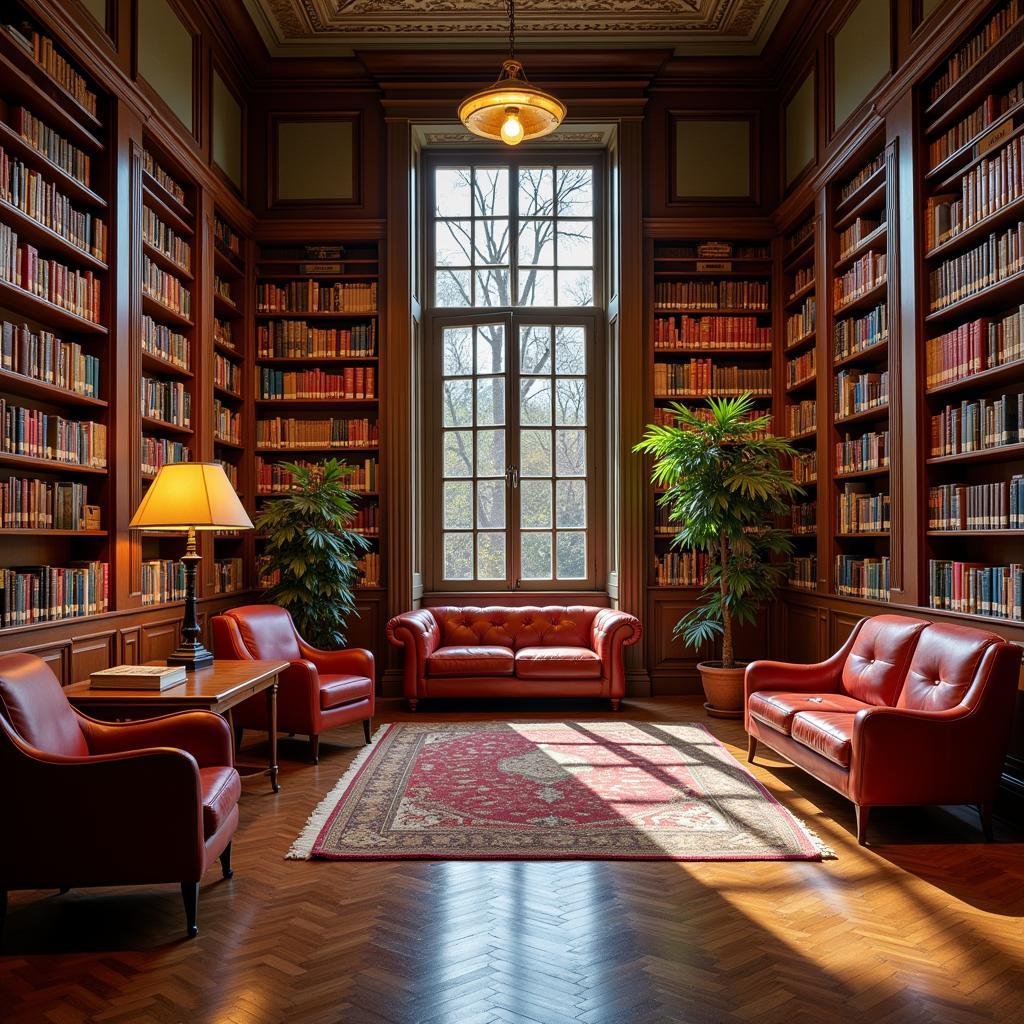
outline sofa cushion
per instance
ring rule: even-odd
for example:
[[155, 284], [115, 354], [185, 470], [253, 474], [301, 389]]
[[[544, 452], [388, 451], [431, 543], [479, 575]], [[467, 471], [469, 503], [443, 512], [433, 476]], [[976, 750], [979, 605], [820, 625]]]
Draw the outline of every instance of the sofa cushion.
[[343, 674], [321, 674], [319, 676], [319, 697], [321, 710], [327, 710], [360, 699], [368, 697], [372, 690], [372, 683], [370, 679], [364, 676]]
[[514, 655], [512, 650], [504, 646], [482, 646], [446, 646], [438, 649], [426, 658], [427, 674], [431, 676], [479, 676], [512, 675], [514, 670]]
[[852, 734], [856, 715], [851, 713], [816, 711], [802, 711], [795, 716], [792, 722], [791, 735], [793, 739], [803, 744], [817, 753], [843, 768], [849, 768]]
[[203, 819], [204, 837], [209, 839], [225, 822], [241, 797], [241, 784], [238, 772], [232, 767], [218, 767], [201, 768], [199, 772], [203, 809]]
[[832, 693], [816, 694], [764, 691], [751, 694], [748, 703], [748, 713], [752, 718], [786, 735], [791, 734], [794, 716], [805, 711], [854, 714], [869, 705], [843, 694]]
[[898, 707], [921, 711], [941, 711], [958, 706], [963, 700], [974, 679], [982, 659], [988, 649], [1000, 641], [996, 635], [972, 628], [949, 624], [932, 624], [922, 634], [907, 673], [907, 678], [898, 702]]
[[599, 679], [602, 673], [602, 663], [598, 655], [588, 648], [571, 646], [547, 646], [543, 647], [525, 647], [515, 653], [515, 673], [520, 678], [577, 679]]
[[843, 693], [867, 704], [893, 706], [899, 697], [907, 669], [922, 632], [928, 624], [923, 620], [893, 615], [880, 615], [868, 619], [861, 628], [843, 667], [841, 687]]

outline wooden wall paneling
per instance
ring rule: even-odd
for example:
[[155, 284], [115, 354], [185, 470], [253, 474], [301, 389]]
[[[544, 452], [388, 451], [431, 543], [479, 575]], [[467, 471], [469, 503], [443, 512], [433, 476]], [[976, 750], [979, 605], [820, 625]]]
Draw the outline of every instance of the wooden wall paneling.
[[846, 641], [858, 621], [863, 617], [877, 613], [867, 609], [861, 614], [855, 612], [833, 609], [829, 617], [829, 632], [830, 640], [829, 647], [832, 652], [838, 651]]
[[697, 592], [691, 597], [684, 597], [677, 593], [661, 594], [653, 589], [649, 595], [646, 623], [649, 632], [648, 645], [649, 657], [648, 668], [651, 684], [651, 694], [655, 696], [703, 692], [696, 664], [714, 655], [710, 645], [697, 650], [686, 646], [680, 640], [672, 637], [676, 622], [697, 604]]
[[67, 685], [73, 681], [70, 677], [71, 651], [71, 643], [67, 640], [57, 640], [52, 642], [32, 643], [21, 645], [14, 645], [5, 648], [5, 652], [30, 654], [41, 659], [48, 665], [62, 685]]
[[72, 637], [70, 645], [70, 672], [72, 681], [87, 678], [91, 672], [111, 667], [119, 663], [118, 631], [113, 628]]
[[784, 660], [801, 663], [816, 663], [823, 660], [819, 642], [819, 611], [815, 606], [786, 602], [783, 608], [783, 638], [785, 653]]
[[165, 659], [176, 647], [179, 641], [181, 617], [178, 608], [170, 608], [170, 615], [144, 622], [140, 627], [139, 658], [140, 663]]
[[119, 664], [139, 664], [139, 660], [141, 641], [141, 628], [137, 625], [119, 629], [120, 641]]

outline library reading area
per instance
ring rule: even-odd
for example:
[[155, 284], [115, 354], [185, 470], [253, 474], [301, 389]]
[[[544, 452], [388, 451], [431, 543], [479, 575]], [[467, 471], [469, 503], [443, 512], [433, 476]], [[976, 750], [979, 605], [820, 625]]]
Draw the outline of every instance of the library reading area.
[[0, 1020], [18, 1024], [1010, 1024], [1024, 1012], [1024, 0], [519, 0], [31, 0], [0, 0], [0, 764]]

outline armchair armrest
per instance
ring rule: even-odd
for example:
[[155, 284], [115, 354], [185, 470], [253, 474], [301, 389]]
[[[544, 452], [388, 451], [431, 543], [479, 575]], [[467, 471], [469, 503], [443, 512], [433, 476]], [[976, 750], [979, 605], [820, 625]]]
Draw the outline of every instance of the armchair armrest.
[[595, 616], [591, 628], [591, 647], [601, 660], [603, 674], [608, 681], [609, 689], [608, 696], [613, 700], [620, 700], [625, 695], [625, 674], [623, 662], [623, 648], [637, 643], [642, 636], [642, 628], [638, 619], [630, 613], [603, 607]]
[[440, 632], [437, 621], [428, 609], [419, 609], [395, 616], [388, 623], [386, 633], [389, 641], [395, 646], [404, 648], [403, 679], [403, 690], [406, 699], [413, 699], [419, 696], [418, 682], [425, 677], [427, 657], [440, 646]]
[[299, 644], [303, 658], [313, 663], [319, 671], [328, 674], [347, 674], [367, 677], [374, 680], [375, 663], [373, 654], [366, 649], [354, 648], [332, 651], [325, 651], [312, 647], [300, 639]]
[[146, 720], [112, 723], [95, 720], [75, 711], [91, 754], [98, 755], [119, 753], [160, 747], [180, 749], [192, 755], [200, 768], [233, 765], [232, 741], [228, 724], [221, 716], [208, 711], [197, 710], [180, 712]]

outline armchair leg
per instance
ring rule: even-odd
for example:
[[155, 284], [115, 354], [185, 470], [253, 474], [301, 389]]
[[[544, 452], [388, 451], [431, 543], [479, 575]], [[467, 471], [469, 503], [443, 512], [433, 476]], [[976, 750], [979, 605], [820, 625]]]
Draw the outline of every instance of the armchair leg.
[[319, 758], [319, 734], [310, 734], [311, 758], [311, 763], [315, 765], [318, 764]]
[[362, 721], [365, 743], [369, 744], [371, 740], [372, 724], [372, 719], [366, 719]]
[[233, 871], [231, 864], [232, 845], [230, 842], [221, 854], [219, 858], [222, 869], [222, 874], [225, 879], [230, 879], [233, 875]]
[[993, 802], [985, 802], [978, 805], [981, 822], [981, 826], [986, 842], [994, 842], [993, 819]]
[[192, 939], [198, 934], [197, 919], [197, 913], [199, 890], [199, 882], [182, 882], [181, 891], [185, 909], [187, 928], [187, 936]]
[[754, 759], [758, 744], [758, 739], [752, 735], [748, 735], [748, 744], [747, 759], [749, 763], [754, 763]]
[[409, 698], [407, 701], [409, 711], [414, 713], [417, 711], [418, 703], [418, 698]]
[[859, 845], [867, 846], [867, 831], [871, 808], [863, 805], [855, 805], [856, 815], [856, 820], [857, 838]]
[[611, 712], [618, 712], [621, 707], [621, 698], [611, 698], [610, 700]]

